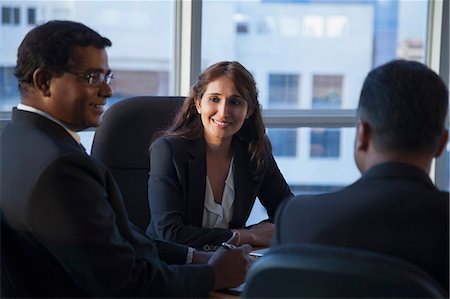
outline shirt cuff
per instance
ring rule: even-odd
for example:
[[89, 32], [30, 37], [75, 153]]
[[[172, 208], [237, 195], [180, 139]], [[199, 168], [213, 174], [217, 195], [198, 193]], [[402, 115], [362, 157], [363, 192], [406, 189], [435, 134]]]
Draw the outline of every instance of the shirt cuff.
[[186, 264], [191, 264], [193, 260], [193, 258], [194, 248], [190, 247], [188, 247], [188, 250], [186, 258]]

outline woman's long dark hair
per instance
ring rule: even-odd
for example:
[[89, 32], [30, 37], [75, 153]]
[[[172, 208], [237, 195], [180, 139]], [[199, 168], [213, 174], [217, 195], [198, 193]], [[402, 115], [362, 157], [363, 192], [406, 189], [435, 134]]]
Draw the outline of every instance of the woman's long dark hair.
[[200, 115], [197, 111], [195, 104], [196, 99], [200, 101], [207, 88], [208, 84], [224, 76], [232, 81], [236, 89], [244, 98], [247, 102], [248, 106], [248, 111], [252, 113], [249, 118], [245, 120], [242, 127], [232, 138], [237, 140], [246, 148], [250, 158], [252, 171], [256, 177], [263, 168], [272, 150], [270, 142], [265, 132], [265, 127], [262, 119], [261, 108], [258, 99], [258, 91], [253, 77], [249, 71], [242, 66], [239, 62], [233, 61], [223, 61], [212, 65], [205, 70], [199, 77], [196, 83], [192, 86], [189, 94], [186, 98], [181, 109], [177, 114], [168, 129], [162, 132], [159, 136], [178, 136], [187, 139], [194, 139], [203, 137], [204, 130]]

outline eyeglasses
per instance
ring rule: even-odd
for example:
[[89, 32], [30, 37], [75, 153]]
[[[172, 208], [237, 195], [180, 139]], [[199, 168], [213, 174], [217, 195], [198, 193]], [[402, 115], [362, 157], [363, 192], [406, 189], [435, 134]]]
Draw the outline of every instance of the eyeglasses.
[[91, 85], [94, 86], [99, 86], [104, 82], [109, 85], [114, 77], [114, 74], [110, 72], [106, 74], [102, 72], [97, 71], [89, 72], [89, 73], [70, 71], [65, 71], [65, 72], [73, 74], [80, 76]]

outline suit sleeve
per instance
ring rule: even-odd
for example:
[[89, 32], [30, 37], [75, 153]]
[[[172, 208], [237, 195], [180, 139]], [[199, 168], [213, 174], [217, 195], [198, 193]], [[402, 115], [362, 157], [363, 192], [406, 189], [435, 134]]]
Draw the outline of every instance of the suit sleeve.
[[264, 174], [259, 192], [257, 196], [260, 200], [262, 204], [266, 209], [269, 217], [269, 221], [273, 222], [276, 211], [279, 206], [284, 200], [293, 196], [289, 186], [285, 180], [279, 169], [273, 156], [274, 155], [270, 155], [267, 167], [267, 169]]
[[[231, 230], [216, 228], [203, 228], [199, 226], [188, 224], [186, 220], [186, 201], [192, 200], [186, 195], [187, 183], [187, 175], [180, 164], [180, 157], [174, 157], [173, 149], [167, 140], [163, 138], [156, 141], [152, 146], [150, 161], [150, 174], [148, 186], [148, 197], [151, 214], [151, 221], [146, 233], [153, 237], [183, 244], [197, 248], [202, 248], [206, 245], [216, 246], [227, 240], [232, 236]], [[204, 213], [201, 209], [200, 213]]]
[[130, 228], [118, 189], [109, 171], [99, 168], [88, 156], [76, 153], [60, 156], [46, 167], [34, 186], [28, 210], [28, 220], [33, 236], [60, 262], [77, 284], [93, 297], [172, 297], [197, 296], [205, 297], [214, 285], [212, 269], [206, 265], [169, 265], [161, 261], [155, 244]]

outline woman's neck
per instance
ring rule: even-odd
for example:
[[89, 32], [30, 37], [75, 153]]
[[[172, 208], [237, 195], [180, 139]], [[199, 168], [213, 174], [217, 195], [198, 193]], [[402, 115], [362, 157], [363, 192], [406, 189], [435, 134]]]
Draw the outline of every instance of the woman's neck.
[[219, 142], [212, 142], [205, 139], [205, 143], [206, 153], [211, 154], [223, 157], [229, 156], [231, 152], [231, 140], [233, 139], [229, 138], [231, 139], [222, 140]]

